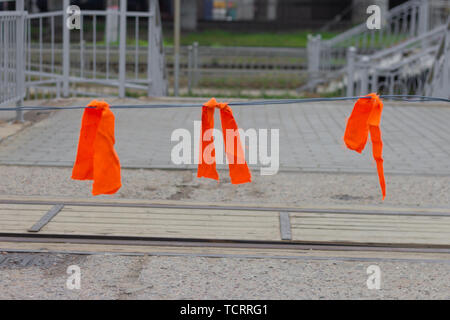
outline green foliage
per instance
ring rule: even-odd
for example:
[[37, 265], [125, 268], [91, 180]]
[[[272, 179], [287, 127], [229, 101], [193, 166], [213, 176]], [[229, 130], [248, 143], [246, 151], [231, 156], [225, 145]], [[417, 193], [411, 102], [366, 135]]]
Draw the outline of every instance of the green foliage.
[[[182, 45], [190, 45], [196, 41], [203, 46], [223, 47], [230, 46], [243, 46], [266, 47], [306, 47], [308, 34], [313, 33], [309, 31], [272, 32], [238, 32], [215, 30], [206, 30], [204, 31], [183, 33], [180, 40]], [[166, 33], [164, 37], [164, 45], [173, 46], [173, 37], [172, 33]], [[337, 33], [330, 32], [322, 33], [322, 39], [328, 39], [334, 37]]]
[[[226, 94], [218, 92], [209, 94], [209, 96], [214, 97], [219, 99], [222, 98], [229, 98], [252, 99], [294, 99], [303, 98], [303, 96], [298, 95], [293, 95], [288, 93], [284, 94], [266, 94], [262, 92], [261, 93], [257, 95], [253, 95], [245, 94], [239, 91], [234, 92], [229, 94]], [[198, 94], [192, 93], [190, 94], [182, 94], [179, 96], [184, 97], [188, 97], [205, 98], [206, 100], [205, 94]]]

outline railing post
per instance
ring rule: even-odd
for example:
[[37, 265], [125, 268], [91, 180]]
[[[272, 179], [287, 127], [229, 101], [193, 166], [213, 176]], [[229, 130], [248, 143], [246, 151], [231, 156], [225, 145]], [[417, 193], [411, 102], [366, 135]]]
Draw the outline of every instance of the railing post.
[[193, 60], [194, 78], [193, 84], [196, 88], [197, 87], [199, 79], [199, 72], [198, 68], [199, 64], [198, 53], [199, 51], [198, 42], [194, 42], [193, 45]]
[[85, 47], [85, 40], [82, 40], [80, 43], [80, 75], [82, 79], [84, 76], [85, 63], [84, 59]]
[[108, 2], [107, 0], [106, 17], [106, 26], [105, 30], [106, 40], [107, 43], [116, 42], [117, 40], [118, 14], [117, 16], [118, 8], [118, 2], [109, 0]]
[[154, 85], [153, 81], [153, 77], [152, 58], [155, 51], [153, 47], [157, 45], [154, 43], [152, 34], [156, 32], [155, 23], [156, 15], [154, 1], [150, 0], [149, 3], [149, 15], [148, 22], [148, 32], [147, 43], [148, 41], [147, 50], [147, 81], [148, 79], [147, 95], [150, 96], [152, 95], [152, 88]]
[[175, 0], [174, 8], [174, 96], [178, 96], [179, 94], [179, 68], [180, 70], [179, 60], [180, 52], [179, 54], [180, 46], [180, 0]]
[[70, 4], [70, 0], [63, 0], [63, 9], [62, 7], [63, 15], [63, 20], [62, 24], [63, 32], [63, 51], [62, 55], [63, 63], [63, 97], [67, 98], [69, 95], [69, 85], [70, 63], [70, 31], [66, 24], [68, 17], [67, 9]]
[[419, 35], [421, 35], [427, 32], [429, 27], [429, 1], [427, 0], [421, 0], [419, 10]]
[[410, 37], [412, 37], [416, 36], [416, 31], [417, 13], [417, 6], [415, 5], [413, 5], [411, 13], [410, 28]]
[[389, 75], [389, 95], [393, 95], [394, 94], [394, 90], [395, 82], [394, 84], [395, 78], [395, 74], [393, 74], [392, 71]]
[[378, 72], [376, 68], [373, 71], [371, 83], [371, 92], [375, 92], [378, 93]]
[[16, 75], [16, 91], [17, 89], [16, 95], [18, 96], [18, 100], [16, 103], [17, 108], [16, 113], [16, 121], [23, 122], [23, 111], [18, 108], [23, 106], [23, 102], [25, 95], [25, 75], [24, 70], [25, 66], [24, 61], [24, 25], [25, 21], [24, 17], [25, 13], [24, 6], [24, 0], [16, 0], [16, 11], [21, 13], [17, 18], [16, 23], [16, 66], [17, 70]]
[[349, 97], [354, 95], [354, 80], [355, 66], [356, 48], [352, 46], [348, 48], [347, 53], [347, 96], [350, 96]]
[[[428, 31], [429, 27], [429, 5], [430, 5], [428, 0], [421, 0], [419, 9], [418, 34], [419, 36], [424, 34]], [[425, 48], [427, 44], [427, 42], [425, 38], [423, 41], [422, 39], [422, 47]]]
[[193, 46], [188, 46], [188, 94], [191, 95], [192, 93], [192, 68], [194, 63], [193, 62]]
[[369, 72], [370, 58], [367, 56], [363, 56], [361, 60], [361, 86], [361, 90], [360, 94], [363, 95], [367, 95], [369, 90]]
[[[448, 88], [450, 87], [450, 18], [448, 18], [447, 23], [447, 28], [445, 37], [444, 42], [444, 61], [443, 80], [443, 88]], [[447, 89], [447, 98], [450, 98], [450, 93]]]
[[60, 82], [58, 79], [56, 82], [56, 98], [58, 99], [61, 97], [60, 90], [61, 92], [60, 88], [61, 84], [60, 86]]
[[167, 86], [165, 81], [164, 54], [162, 44], [161, 23], [158, 0], [149, 0], [149, 19], [147, 57], [147, 65], [148, 93], [149, 96], [162, 96], [166, 94]]
[[307, 52], [308, 60], [308, 84], [310, 87], [314, 87], [317, 81], [319, 74], [320, 66], [321, 44], [321, 35], [314, 36], [310, 34], [308, 36]]
[[119, 98], [125, 98], [125, 92], [126, 70], [126, 23], [127, 19], [126, 15], [127, 9], [127, 0], [120, 0], [120, 23], [119, 46]]
[[[442, 81], [438, 84], [436, 83], [440, 81], [437, 81], [431, 78], [431, 85], [433, 89], [430, 95], [435, 95], [435, 87], [439, 88], [438, 89], [437, 95], [447, 98], [450, 98], [450, 92], [448, 89], [450, 86], [450, 17], [448, 17], [447, 22], [447, 26], [444, 37], [442, 41], [442, 78], [441, 76]], [[432, 69], [433, 73], [438, 71]], [[438, 78], [438, 75], [435, 75], [435, 78]], [[437, 64], [438, 60], [434, 63]]]

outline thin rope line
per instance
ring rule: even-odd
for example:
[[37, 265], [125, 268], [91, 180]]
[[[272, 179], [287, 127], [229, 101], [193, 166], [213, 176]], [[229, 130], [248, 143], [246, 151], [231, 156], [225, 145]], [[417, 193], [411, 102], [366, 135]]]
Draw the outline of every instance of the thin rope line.
[[[285, 99], [275, 100], [265, 100], [241, 102], [231, 102], [227, 105], [234, 106], [246, 106], [269, 105], [294, 104], [301, 103], [326, 102], [327, 101], [341, 101], [363, 99], [372, 99], [368, 96], [355, 96], [351, 97], [342, 97], [320, 98]], [[385, 99], [390, 99], [408, 102], [450, 102], [450, 99], [437, 97], [432, 97], [416, 95], [380, 95], [380, 98]], [[150, 104], [148, 105], [118, 105], [110, 106], [111, 109], [150, 109], [173, 108], [182, 108], [201, 107], [203, 104]], [[48, 106], [23, 106], [19, 107], [0, 108], [0, 111], [33, 110], [38, 110], [42, 111], [47, 110], [67, 110], [91, 108], [86, 106], [64, 106], [60, 107]]]

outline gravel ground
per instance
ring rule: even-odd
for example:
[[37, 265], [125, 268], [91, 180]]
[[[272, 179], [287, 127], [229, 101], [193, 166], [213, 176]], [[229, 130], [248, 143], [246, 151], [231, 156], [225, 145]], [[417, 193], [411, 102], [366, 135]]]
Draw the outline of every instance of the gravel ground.
[[[289, 205], [326, 205], [367, 204], [385, 206], [450, 207], [450, 176], [425, 176], [387, 175], [387, 200], [382, 201], [376, 171], [372, 174], [350, 174], [282, 172], [272, 176], [264, 176], [254, 175], [252, 184], [231, 185], [227, 171], [220, 172], [221, 178], [219, 183], [213, 180], [196, 178], [196, 172], [185, 170], [174, 171], [166, 170], [122, 170], [122, 179], [123, 187], [114, 196], [101, 196], [97, 198], [122, 198], [156, 200], [167, 199], [173, 200], [248, 203], [267, 203]], [[91, 197], [91, 182], [70, 180], [71, 168], [4, 166], [0, 166], [0, 195], [13, 195], [83, 197]]]
[[[371, 263], [363, 262], [278, 260], [262, 259], [240, 259], [145, 256], [141, 257], [96, 255], [92, 256], [79, 256], [53, 255], [46, 258], [51, 265], [43, 266], [22, 267], [11, 264], [0, 268], [0, 299], [400, 299], [450, 299], [450, 264], [430, 263], [399, 263], [383, 262], [377, 263], [381, 270], [381, 290], [369, 290], [366, 284], [367, 278], [366, 269]], [[66, 288], [67, 275], [66, 267], [76, 263], [81, 269], [81, 290], [70, 290]]]
[[[223, 258], [146, 256], [142, 257], [97, 255], [88, 256], [66, 255], [49, 255], [51, 265], [22, 267], [10, 263], [0, 267], [0, 299], [348, 299], [450, 299], [450, 263], [390, 262], [378, 262], [382, 272], [381, 290], [368, 290], [366, 268], [374, 262], [362, 262], [302, 260]], [[423, 207], [432, 206], [448, 207], [450, 202], [450, 177], [387, 175], [388, 191], [387, 199], [382, 203], [376, 175], [302, 173], [280, 173], [274, 176], [255, 176], [252, 184], [236, 186], [231, 185], [226, 171], [220, 173], [222, 178], [220, 183], [206, 179], [197, 179], [193, 171], [143, 170], [123, 170], [123, 187], [116, 195], [108, 197], [127, 198], [246, 203], [265, 203], [289, 205], [319, 205], [348, 204], [397, 205]], [[0, 166], [0, 195], [64, 196], [69, 197], [90, 197], [91, 182], [70, 181], [71, 168]], [[79, 265], [82, 273], [81, 290], [67, 290], [65, 284], [67, 279], [66, 268], [73, 264]]]

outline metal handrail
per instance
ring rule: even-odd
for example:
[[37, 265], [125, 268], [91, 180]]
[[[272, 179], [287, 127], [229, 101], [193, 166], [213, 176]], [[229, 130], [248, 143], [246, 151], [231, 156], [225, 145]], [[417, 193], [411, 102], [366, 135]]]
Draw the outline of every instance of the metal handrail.
[[[367, 27], [365, 23], [362, 23], [342, 33], [331, 39], [325, 40], [323, 41], [325, 46], [333, 46], [338, 43], [346, 40], [354, 36], [368, 31]], [[391, 9], [387, 14], [386, 20], [388, 20], [395, 16], [408, 10], [419, 5], [420, 5], [420, 1], [416, 0], [411, 0], [407, 2], [399, 5]]]
[[385, 49], [381, 51], [377, 52], [370, 56], [371, 59], [379, 59], [383, 57], [400, 51], [415, 43], [419, 42], [423, 40], [430, 40], [430, 41], [434, 39], [434, 36], [442, 36], [446, 30], [446, 26], [442, 25], [422, 35], [417, 36], [391, 48]]

